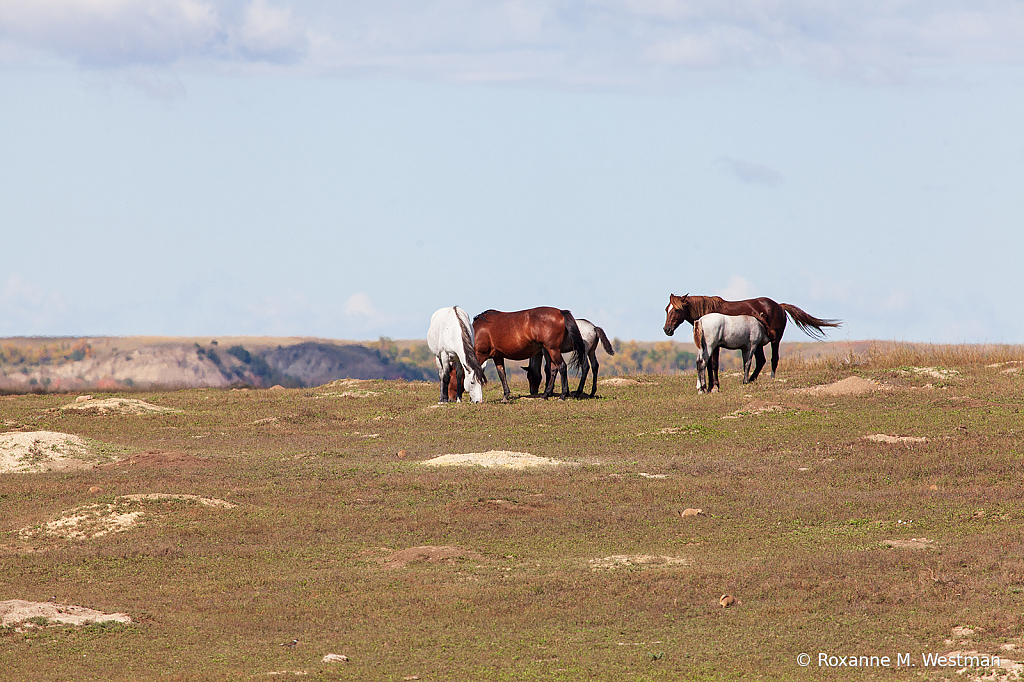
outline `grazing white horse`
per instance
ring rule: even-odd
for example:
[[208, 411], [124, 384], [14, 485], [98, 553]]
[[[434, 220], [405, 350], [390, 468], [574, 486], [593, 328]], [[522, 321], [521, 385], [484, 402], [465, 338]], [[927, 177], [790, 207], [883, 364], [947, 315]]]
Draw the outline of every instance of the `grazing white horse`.
[[[583, 394], [589, 368], [593, 373], [593, 385], [589, 397], [595, 397], [597, 389], [597, 378], [600, 364], [597, 359], [597, 350], [599, 343], [603, 345], [604, 351], [610, 355], [614, 355], [615, 351], [604, 330], [584, 318], [576, 318], [577, 324], [587, 349], [589, 364], [579, 363], [581, 367], [581, 382], [574, 396], [578, 398]], [[529, 367], [525, 367], [530, 385], [531, 395], [536, 395], [539, 390], [541, 376], [540, 371], [541, 353], [530, 359]], [[569, 339], [563, 342], [562, 352], [564, 360], [571, 365], [576, 354]], [[550, 358], [544, 353], [544, 365], [545, 377], [550, 376]]]
[[452, 365], [458, 361], [464, 369], [464, 386], [474, 404], [482, 401], [482, 386], [486, 381], [483, 369], [477, 359], [474, 348], [474, 331], [468, 315], [463, 309], [456, 307], [446, 307], [438, 310], [432, 315], [427, 337], [428, 345], [435, 358], [441, 384], [440, 403], [449, 402], [448, 391]]
[[[694, 342], [698, 350], [696, 363], [698, 378], [698, 393], [711, 393], [719, 390], [719, 348], [742, 351], [744, 373], [743, 378], [744, 385], [749, 382], [751, 360], [755, 351], [770, 342], [768, 331], [764, 325], [758, 318], [746, 315], [730, 316], [717, 313], [709, 313], [698, 319], [694, 324]], [[705, 368], [708, 372], [705, 380]]]

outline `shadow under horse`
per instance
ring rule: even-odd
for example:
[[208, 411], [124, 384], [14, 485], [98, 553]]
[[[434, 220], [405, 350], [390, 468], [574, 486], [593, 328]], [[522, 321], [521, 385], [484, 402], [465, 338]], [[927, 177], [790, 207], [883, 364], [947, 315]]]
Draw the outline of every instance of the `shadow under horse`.
[[[779, 347], [787, 322], [787, 313], [799, 328], [813, 338], [824, 339], [823, 327], [841, 327], [841, 320], [816, 318], [793, 305], [784, 303], [780, 304], [769, 298], [763, 297], [738, 301], [729, 301], [717, 296], [678, 296], [671, 293], [669, 303], [666, 309], [666, 321], [663, 329], [666, 335], [671, 336], [682, 322], [694, 322], [709, 313], [718, 313], [731, 316], [747, 315], [755, 317], [767, 327], [772, 350], [771, 375], [774, 379], [779, 359]], [[759, 346], [754, 352], [756, 365], [749, 381], [754, 381], [766, 362], [763, 348]]]
[[481, 365], [489, 359], [493, 360], [503, 387], [503, 402], [509, 402], [510, 394], [504, 363], [505, 359], [516, 360], [525, 360], [544, 352], [551, 360], [552, 370], [548, 377], [543, 398], [550, 398], [554, 393], [554, 374], [560, 374], [562, 389], [560, 400], [568, 399], [569, 391], [566, 364], [562, 357], [562, 348], [567, 338], [574, 353], [573, 367], [582, 371], [582, 363], [587, 362], [587, 348], [575, 319], [570, 311], [549, 307], [538, 307], [514, 312], [487, 310], [473, 318], [476, 357]]

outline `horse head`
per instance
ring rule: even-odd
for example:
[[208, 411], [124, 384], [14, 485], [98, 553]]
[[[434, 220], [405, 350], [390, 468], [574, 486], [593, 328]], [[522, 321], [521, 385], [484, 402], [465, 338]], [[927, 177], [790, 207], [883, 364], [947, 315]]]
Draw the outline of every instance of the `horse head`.
[[688, 314], [688, 308], [686, 305], [687, 294], [681, 297], [671, 293], [669, 303], [666, 307], [666, 321], [663, 330], [666, 335], [672, 336], [677, 327], [684, 321], [693, 321]]

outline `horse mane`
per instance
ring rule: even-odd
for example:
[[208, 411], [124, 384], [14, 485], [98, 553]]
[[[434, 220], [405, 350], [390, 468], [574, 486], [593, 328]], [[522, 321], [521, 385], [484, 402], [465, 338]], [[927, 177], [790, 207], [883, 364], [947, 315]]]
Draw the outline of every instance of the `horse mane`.
[[471, 335], [471, 331], [467, 327], [461, 316], [458, 315], [458, 307], [454, 308], [460, 326], [463, 348], [466, 359], [466, 363], [474, 374], [479, 383], [484, 384], [487, 382], [483, 368], [480, 364], [476, 356], [474, 345]]
[[710, 296], [688, 295], [685, 298], [685, 304], [693, 320], [696, 320], [708, 313], [719, 312], [725, 300], [718, 296]]
[[480, 313], [474, 317], [472, 321], [474, 324], [478, 321], [486, 322], [490, 322], [493, 315], [500, 312], [491, 308]]

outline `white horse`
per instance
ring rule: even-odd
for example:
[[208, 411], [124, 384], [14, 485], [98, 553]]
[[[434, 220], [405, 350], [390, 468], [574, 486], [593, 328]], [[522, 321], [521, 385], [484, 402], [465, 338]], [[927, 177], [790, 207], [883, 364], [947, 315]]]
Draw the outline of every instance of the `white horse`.
[[[595, 397], [597, 389], [597, 379], [599, 368], [597, 357], [598, 343], [602, 344], [605, 351], [610, 355], [614, 355], [615, 351], [604, 330], [584, 318], [576, 318], [577, 324], [587, 349], [587, 355], [589, 359], [589, 367], [587, 363], [580, 363], [581, 369], [581, 379], [580, 384], [575, 394], [577, 398], [581, 397], [584, 389], [589, 368], [593, 371], [593, 385], [589, 397]], [[530, 359], [529, 367], [523, 367], [527, 372], [531, 395], [536, 395], [539, 391], [541, 376], [540, 369], [541, 353]], [[572, 366], [575, 352], [570, 339], [566, 337], [562, 347], [563, 359]], [[550, 376], [550, 358], [543, 351], [545, 377]]]
[[[711, 393], [719, 390], [719, 348], [742, 351], [744, 373], [743, 384], [749, 383], [751, 361], [755, 351], [770, 342], [768, 331], [762, 322], [756, 317], [744, 315], [736, 316], [729, 316], [718, 313], [710, 313], [698, 319], [694, 324], [694, 342], [698, 350], [696, 363], [698, 378], [698, 393]], [[705, 368], [708, 372], [705, 380]]]
[[482, 401], [482, 386], [486, 381], [483, 369], [477, 359], [474, 348], [474, 331], [468, 315], [463, 309], [456, 307], [446, 307], [438, 310], [432, 315], [427, 337], [428, 345], [435, 358], [441, 384], [440, 403], [449, 402], [448, 391], [452, 365], [460, 362], [464, 372], [464, 386], [474, 404]]

